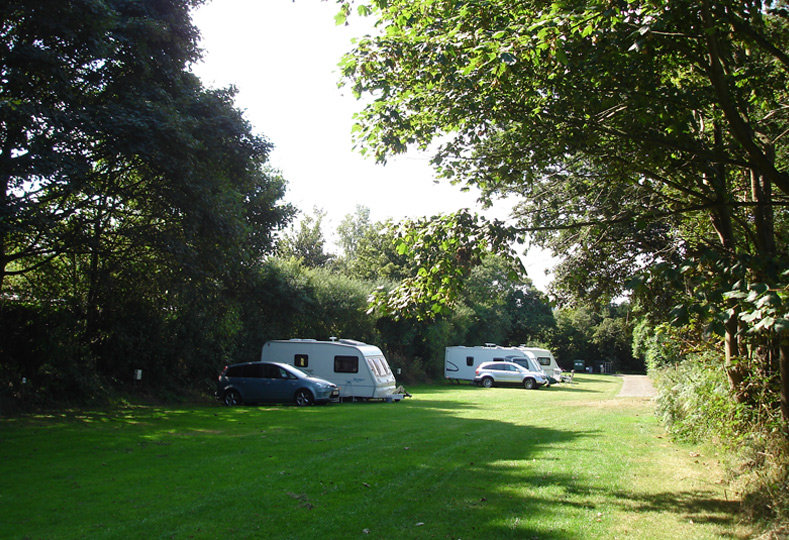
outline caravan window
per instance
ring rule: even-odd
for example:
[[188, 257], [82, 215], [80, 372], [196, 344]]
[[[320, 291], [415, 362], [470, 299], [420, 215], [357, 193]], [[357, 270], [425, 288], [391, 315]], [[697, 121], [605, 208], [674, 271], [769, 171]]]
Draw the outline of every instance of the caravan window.
[[294, 358], [294, 364], [296, 367], [303, 368], [308, 367], [309, 364], [308, 355], [304, 354], [296, 354]]
[[378, 371], [379, 375], [383, 377], [387, 375], [391, 374], [391, 372], [385, 358], [381, 356], [373, 357], [373, 361], [378, 367]]
[[379, 360], [383, 374], [384, 376], [392, 374], [391, 370], [388, 364], [382, 356]]
[[466, 362], [467, 366], [473, 366], [474, 364], [474, 357], [470, 356], [466, 357]]
[[334, 361], [334, 371], [337, 373], [358, 373], [358, 357], [354, 356], [335, 356]]
[[375, 359], [367, 358], [366, 357], [366, 361], [368, 366], [373, 373], [373, 374], [377, 376], [381, 376], [381, 373], [379, 371], [379, 367]]
[[546, 366], [550, 366], [551, 364], [551, 358], [549, 357], [538, 357], [538, 360], [541, 365]]

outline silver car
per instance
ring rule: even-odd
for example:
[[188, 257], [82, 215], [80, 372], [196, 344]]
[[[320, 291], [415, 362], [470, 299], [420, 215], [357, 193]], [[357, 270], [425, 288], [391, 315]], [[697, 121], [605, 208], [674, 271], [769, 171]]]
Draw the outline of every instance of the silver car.
[[295, 367], [274, 362], [250, 362], [226, 366], [219, 377], [216, 392], [217, 398], [229, 407], [245, 403], [268, 402], [294, 402], [300, 406], [339, 400], [339, 387], [326, 380], [312, 377]]
[[535, 389], [546, 384], [547, 380], [544, 374], [540, 371], [532, 371], [516, 363], [508, 361], [495, 361], [491, 362], [484, 362], [477, 367], [475, 371], [475, 383], [484, 387], [489, 388], [495, 385], [521, 385], [527, 389]]

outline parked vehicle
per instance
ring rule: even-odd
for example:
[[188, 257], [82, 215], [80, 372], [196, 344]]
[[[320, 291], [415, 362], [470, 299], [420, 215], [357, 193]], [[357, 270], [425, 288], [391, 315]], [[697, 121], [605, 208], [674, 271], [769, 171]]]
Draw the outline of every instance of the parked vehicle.
[[[516, 347], [504, 347], [489, 343], [484, 346], [453, 346], [445, 348], [445, 378], [455, 381], [473, 381], [476, 376], [476, 370], [482, 362], [499, 361], [513, 361], [532, 371], [543, 371], [550, 383], [561, 381], [561, 371], [550, 353], [542, 349], [535, 349]], [[548, 365], [541, 365], [541, 358], [548, 361]], [[557, 374], [551, 366], [551, 361], [559, 371]], [[538, 354], [534, 351], [543, 351], [548, 354]]]
[[332, 382], [313, 377], [294, 367], [274, 362], [248, 362], [226, 366], [218, 379], [216, 395], [225, 405], [232, 406], [244, 403], [273, 402], [295, 402], [300, 407], [339, 399], [339, 388]]
[[497, 361], [493, 362], [483, 362], [475, 371], [474, 383], [489, 388], [495, 385], [521, 385], [527, 389], [534, 389], [547, 384], [547, 380], [542, 371], [536, 371], [530, 370], [517, 363], [508, 361]]
[[525, 356], [535, 359], [539, 364], [542, 370], [546, 375], [550, 383], [557, 383], [563, 381], [563, 371], [559, 366], [551, 352], [545, 349], [528, 347], [521, 345], [513, 348], [521, 353]]
[[274, 361], [293, 366], [312, 376], [323, 378], [337, 385], [340, 389], [340, 398], [382, 399], [388, 401], [399, 401], [409, 394], [397, 390], [395, 378], [385, 357], [378, 347], [354, 340], [343, 339], [328, 341], [320, 341], [309, 339], [272, 340], [264, 344], [261, 354], [261, 361]]
[[549, 386], [555, 382], [547, 375], [542, 367], [536, 359], [528, 355], [519, 356], [517, 355], [508, 356], [504, 358], [507, 361], [513, 362], [518, 364], [530, 371], [534, 371], [542, 374], [546, 379]]
[[508, 355], [513, 355], [511, 348], [506, 348], [492, 344], [487, 344], [484, 346], [451, 346], [445, 348], [445, 378], [452, 380], [456, 382], [463, 381], [473, 381], [476, 375], [476, 370], [478, 366], [484, 362], [495, 361], [505, 361]]

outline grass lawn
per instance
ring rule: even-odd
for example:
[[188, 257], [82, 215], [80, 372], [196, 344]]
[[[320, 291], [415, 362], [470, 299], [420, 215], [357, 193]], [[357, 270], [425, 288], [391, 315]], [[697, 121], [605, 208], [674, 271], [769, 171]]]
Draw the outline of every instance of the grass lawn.
[[727, 492], [713, 456], [702, 449], [671, 442], [664, 434], [647, 399], [615, 398], [622, 380], [611, 376], [577, 375], [574, 383], [539, 390], [443, 385], [408, 388], [415, 396], [400, 403], [353, 403], [305, 408], [284, 405], [230, 408], [211, 406], [141, 407], [0, 419], [0, 537], [5, 538], [392, 538], [531, 538], [550, 539], [631, 538], [741, 538], [750, 533], [736, 518], [737, 501]]

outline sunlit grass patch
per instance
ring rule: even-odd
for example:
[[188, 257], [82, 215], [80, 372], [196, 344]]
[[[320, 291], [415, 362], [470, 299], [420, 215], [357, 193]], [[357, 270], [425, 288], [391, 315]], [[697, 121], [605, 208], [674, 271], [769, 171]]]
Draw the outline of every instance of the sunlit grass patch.
[[94, 422], [74, 415], [4, 420], [0, 422], [0, 471], [3, 475], [1, 537], [113, 538], [161, 536], [209, 538], [231, 535], [272, 538], [354, 537], [389, 538], [556, 538], [669, 537], [718, 538], [738, 532], [735, 501], [725, 506], [724, 484], [718, 484], [714, 460], [695, 448], [671, 444], [654, 417], [650, 400], [614, 398], [620, 381], [613, 377], [583, 376], [574, 384], [539, 390], [442, 385], [411, 388], [414, 398], [397, 404], [362, 403], [303, 408], [288, 406], [245, 407], [137, 408], [87, 414]]

